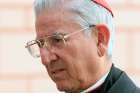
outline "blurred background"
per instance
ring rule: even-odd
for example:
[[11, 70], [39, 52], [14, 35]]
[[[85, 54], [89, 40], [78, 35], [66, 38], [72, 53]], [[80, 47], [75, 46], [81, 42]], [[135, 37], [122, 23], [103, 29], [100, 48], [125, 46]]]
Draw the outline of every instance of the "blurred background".
[[[46, 73], [47, 73], [45, 69], [41, 64], [40, 59], [33, 59], [25, 48], [24, 46], [27, 41], [35, 38], [34, 25], [33, 0], [0, 0], [0, 92], [3, 93], [55, 93], [59, 93], [56, 88], [55, 85], [50, 79]], [[113, 61], [115, 65], [124, 70], [125, 70], [135, 83], [140, 87], [140, 32], [140, 0], [107, 0], [111, 5], [113, 11], [114, 11], [116, 27], [116, 38], [114, 50]]]

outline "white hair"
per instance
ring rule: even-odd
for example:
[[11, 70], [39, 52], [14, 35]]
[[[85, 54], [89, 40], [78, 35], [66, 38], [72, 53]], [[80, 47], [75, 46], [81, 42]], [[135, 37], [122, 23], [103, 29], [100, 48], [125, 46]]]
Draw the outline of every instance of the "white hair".
[[[90, 25], [105, 24], [109, 28], [110, 34], [110, 38], [108, 48], [108, 54], [111, 58], [112, 54], [113, 46], [115, 31], [114, 23], [112, 14], [106, 9], [103, 7], [97, 4], [90, 0], [36, 0], [34, 3], [35, 13], [37, 17], [43, 10], [49, 10], [54, 9], [59, 7], [63, 7], [69, 11], [73, 11], [73, 12], [77, 13], [78, 16], [74, 16], [76, 17], [74, 18], [82, 27], [86, 27]], [[86, 31], [87, 34], [90, 31]]]

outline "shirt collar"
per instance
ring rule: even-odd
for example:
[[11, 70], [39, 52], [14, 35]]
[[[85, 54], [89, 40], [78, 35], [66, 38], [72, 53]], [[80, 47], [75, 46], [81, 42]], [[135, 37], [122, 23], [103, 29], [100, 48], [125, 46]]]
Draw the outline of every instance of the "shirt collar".
[[103, 84], [109, 73], [109, 70], [104, 76], [99, 79], [96, 83], [87, 89], [80, 93], [86, 93], [97, 88], [101, 85]]

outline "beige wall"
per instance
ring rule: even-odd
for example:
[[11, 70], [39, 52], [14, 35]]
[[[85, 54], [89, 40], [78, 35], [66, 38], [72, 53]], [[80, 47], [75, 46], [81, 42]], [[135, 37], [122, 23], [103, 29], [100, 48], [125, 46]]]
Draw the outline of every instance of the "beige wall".
[[[31, 39], [34, 39], [35, 35], [34, 30], [34, 16], [32, 7], [33, 1], [34, 0], [0, 0], [0, 92], [3, 93], [59, 93], [55, 87], [55, 84], [51, 81], [46, 73], [45, 68], [41, 65], [40, 60], [41, 59], [34, 59], [29, 55], [27, 50], [24, 48], [25, 42]], [[113, 9], [115, 15], [116, 29], [117, 30], [116, 35], [116, 43], [114, 48], [114, 52], [113, 61], [116, 65], [126, 71], [137, 85], [140, 86], [140, 31], [140, 0], [109, 0], [107, 1], [111, 3], [111, 6]]]

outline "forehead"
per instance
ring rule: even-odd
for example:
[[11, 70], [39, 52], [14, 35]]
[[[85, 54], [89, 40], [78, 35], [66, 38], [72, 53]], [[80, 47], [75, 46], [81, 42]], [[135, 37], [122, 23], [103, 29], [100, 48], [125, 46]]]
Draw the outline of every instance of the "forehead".
[[75, 17], [74, 19], [75, 15], [75, 14], [71, 12], [69, 12], [65, 10], [56, 10], [52, 11], [43, 11], [42, 14], [41, 12], [39, 16], [37, 16], [36, 21], [36, 25], [37, 27], [41, 27], [45, 25], [45, 26], [49, 27], [50, 26], [59, 25], [60, 26], [66, 24], [64, 25], [76, 24], [75, 20], [74, 22]]
[[44, 11], [37, 16], [36, 19], [36, 28], [37, 34], [45, 33], [49, 34], [50, 33], [54, 33], [52, 32], [60, 29], [65, 30], [69, 30], [75, 27], [77, 28], [78, 27], [79, 29], [80, 25], [78, 24], [77, 24], [74, 18], [76, 17], [76, 14], [75, 14], [71, 12], [67, 12], [69, 11], [59, 9], [59, 10]]

